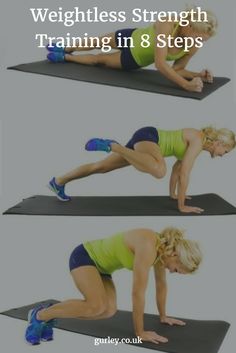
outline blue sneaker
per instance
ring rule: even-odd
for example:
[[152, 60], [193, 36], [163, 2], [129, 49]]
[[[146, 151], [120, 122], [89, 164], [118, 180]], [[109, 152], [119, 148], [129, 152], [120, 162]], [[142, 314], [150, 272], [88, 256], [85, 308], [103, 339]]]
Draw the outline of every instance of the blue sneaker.
[[56, 323], [56, 320], [51, 320], [47, 322], [46, 322], [43, 327], [42, 329], [41, 336], [41, 341], [48, 342], [53, 340], [54, 339], [53, 335], [54, 335], [53, 329]]
[[64, 51], [60, 51], [62, 52], [49, 52], [47, 56], [47, 59], [52, 62], [55, 63], [65, 62], [65, 55]]
[[51, 191], [54, 192], [59, 200], [66, 202], [72, 200], [70, 199], [72, 198], [65, 194], [65, 190], [64, 192], [65, 186], [63, 185], [58, 185], [55, 180], [55, 177], [53, 177], [49, 183], [48, 186]]
[[25, 338], [28, 343], [32, 345], [36, 345], [40, 344], [41, 334], [43, 326], [45, 323], [44, 321], [40, 320], [37, 319], [37, 312], [43, 309], [43, 306], [39, 306], [29, 311], [28, 316], [28, 325], [25, 334]]
[[88, 151], [106, 151], [107, 153], [111, 152], [111, 143], [117, 143], [116, 141], [108, 139], [93, 138], [86, 143], [85, 148]]
[[[53, 329], [56, 323], [56, 321], [57, 320], [53, 319], [52, 320], [45, 322], [42, 329], [41, 336], [41, 341], [48, 342], [53, 340]], [[47, 304], [49, 305], [45, 305], [44, 308], [48, 308], [54, 304]]]
[[59, 47], [55, 44], [57, 43], [52, 43], [52, 46], [49, 46], [49, 43], [46, 47], [46, 49], [50, 52], [60, 52], [65, 54], [65, 48], [63, 47]]

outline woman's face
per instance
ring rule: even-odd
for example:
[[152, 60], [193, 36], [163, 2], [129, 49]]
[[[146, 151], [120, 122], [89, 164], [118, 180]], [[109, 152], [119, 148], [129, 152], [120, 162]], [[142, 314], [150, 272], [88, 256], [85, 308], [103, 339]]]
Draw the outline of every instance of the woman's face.
[[207, 33], [203, 32], [201, 32], [193, 31], [193, 34], [195, 38], [199, 37], [202, 38], [202, 41], [205, 42], [210, 39], [211, 36]]
[[212, 158], [218, 157], [222, 157], [223, 156], [231, 151], [230, 147], [225, 145], [225, 144], [220, 141], [214, 141], [209, 149], [209, 151], [211, 155]]
[[182, 263], [181, 263], [179, 258], [177, 254], [173, 253], [173, 255], [169, 256], [167, 256], [163, 259], [165, 268], [169, 270], [170, 273], [176, 273], [183, 274], [187, 274], [188, 272], [187, 270]]

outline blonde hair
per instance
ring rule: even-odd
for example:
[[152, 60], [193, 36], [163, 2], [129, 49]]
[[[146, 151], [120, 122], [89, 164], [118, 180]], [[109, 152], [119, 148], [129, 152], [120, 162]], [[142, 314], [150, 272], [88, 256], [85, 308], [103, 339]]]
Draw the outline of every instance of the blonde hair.
[[189, 273], [195, 272], [198, 268], [202, 260], [202, 254], [199, 245], [196, 241], [190, 240], [184, 238], [184, 232], [176, 228], [170, 227], [169, 228], [165, 228], [162, 232], [158, 234], [159, 236], [159, 243], [160, 241], [159, 248], [160, 256], [159, 260], [163, 263], [162, 258], [164, 256], [171, 256], [175, 252], [178, 256], [181, 263], [186, 268]]
[[[209, 36], [214, 36], [216, 33], [218, 25], [218, 23], [217, 19], [215, 15], [212, 11], [208, 10], [204, 10], [204, 11], [207, 15], [207, 22], [204, 22], [205, 17], [203, 13], [201, 17], [201, 22], [194, 22], [198, 20], [198, 17], [196, 13], [192, 16], [192, 19], [194, 19], [194, 21], [191, 21], [191, 15], [189, 13], [189, 18], [188, 18], [193, 29], [199, 32], [205, 33], [211, 35]], [[194, 6], [189, 6], [188, 8], [187, 6], [187, 11], [196, 11], [198, 7]]]
[[235, 133], [232, 131], [228, 129], [223, 128], [221, 129], [216, 129], [211, 126], [201, 129], [204, 135], [204, 144], [210, 144], [215, 141], [219, 141], [223, 143], [224, 145], [233, 149], [236, 147], [236, 140]]

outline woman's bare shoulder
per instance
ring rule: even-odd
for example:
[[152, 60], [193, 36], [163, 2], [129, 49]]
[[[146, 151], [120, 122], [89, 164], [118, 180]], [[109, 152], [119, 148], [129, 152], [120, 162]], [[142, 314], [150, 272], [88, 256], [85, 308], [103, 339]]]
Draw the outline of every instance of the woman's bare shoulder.
[[146, 245], [151, 245], [155, 243], [156, 239], [156, 232], [151, 229], [145, 228], [136, 228], [138, 229], [133, 229], [125, 232], [124, 236], [127, 243], [133, 247], [135, 247], [139, 244], [143, 246]]
[[184, 129], [183, 130], [183, 135], [185, 140], [189, 141], [189, 142], [194, 140], [195, 141], [199, 140], [200, 142], [202, 139], [202, 134], [201, 130], [200, 130], [193, 128], [186, 128]]

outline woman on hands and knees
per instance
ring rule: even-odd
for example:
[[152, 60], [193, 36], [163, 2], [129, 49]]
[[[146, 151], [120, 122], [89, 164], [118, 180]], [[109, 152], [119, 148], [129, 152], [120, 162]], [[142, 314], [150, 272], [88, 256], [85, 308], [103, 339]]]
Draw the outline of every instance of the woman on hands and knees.
[[236, 142], [234, 133], [227, 129], [217, 129], [209, 127], [198, 130], [191, 128], [186, 128], [179, 130], [164, 130], [153, 127], [145, 127], [136, 131], [132, 137], [124, 147], [113, 140], [96, 138], [88, 141], [85, 148], [89, 151], [101, 151], [112, 152], [110, 156], [98, 162], [83, 165], [62, 176], [52, 178], [49, 183], [49, 187], [61, 201], [69, 201], [70, 197], [65, 194], [65, 185], [73, 180], [80, 179], [94, 174], [105, 173], [128, 166], [132, 166], [137, 170], [148, 174], [157, 179], [163, 178], [166, 174], [166, 163], [165, 158], [173, 155], [176, 159], [172, 172], [170, 180], [170, 197], [178, 200], [178, 209], [184, 213], [202, 213], [204, 210], [198, 207], [190, 207], [185, 204], [187, 189], [189, 184], [191, 171], [195, 161], [200, 153], [204, 151], [208, 152], [212, 158], [219, 156], [221, 157], [235, 148]]
[[42, 305], [31, 310], [29, 314], [29, 323], [24, 336], [29, 344], [39, 344], [41, 340], [53, 340], [53, 328], [56, 318], [76, 318], [94, 320], [105, 319], [113, 316], [117, 311], [116, 292], [112, 277], [113, 272], [120, 269], [127, 269], [133, 271], [133, 279], [132, 296], [134, 333], [144, 341], [150, 341], [158, 344], [167, 342], [168, 338], [160, 336], [156, 331], [145, 331], [143, 318], [145, 307], [145, 295], [148, 283], [148, 279], [151, 268], [153, 268], [156, 285], [156, 305], [160, 316], [160, 320], [163, 324], [184, 326], [185, 322], [167, 316], [166, 309], [167, 288], [166, 275], [167, 269], [170, 273], [187, 274], [195, 272], [198, 268], [202, 258], [201, 252], [198, 245], [195, 241], [185, 239], [181, 230], [174, 228], [167, 228], [159, 233], [146, 229], [137, 229], [117, 234], [109, 238], [91, 241], [87, 241], [75, 248], [71, 255], [69, 263], [71, 274], [76, 286], [83, 296], [83, 299], [72, 299], [53, 305], [45, 307]]

